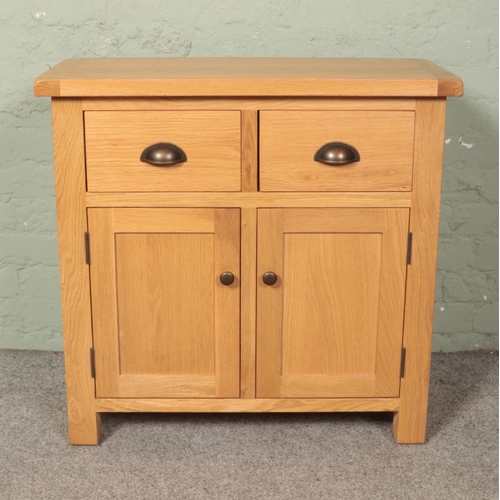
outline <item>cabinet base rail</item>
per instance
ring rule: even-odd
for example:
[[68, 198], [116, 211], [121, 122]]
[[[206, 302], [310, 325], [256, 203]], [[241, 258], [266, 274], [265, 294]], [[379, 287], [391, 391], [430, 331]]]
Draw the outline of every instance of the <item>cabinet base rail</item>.
[[100, 412], [205, 412], [251, 412], [255, 413], [264, 412], [281, 412], [285, 413], [302, 412], [397, 412], [399, 408], [399, 398], [342, 398], [329, 399], [325, 398], [317, 399], [215, 399], [134, 399], [96, 398], [95, 403], [95, 411]]

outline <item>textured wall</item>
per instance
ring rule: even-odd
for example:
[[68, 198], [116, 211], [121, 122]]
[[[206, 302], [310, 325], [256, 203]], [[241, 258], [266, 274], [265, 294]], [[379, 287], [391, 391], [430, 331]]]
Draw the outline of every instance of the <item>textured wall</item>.
[[385, 1], [371, 2], [359, 0], [256, 0], [252, 2], [176, 0], [89, 0], [82, 2], [71, 0], [0, 0], [0, 347], [47, 349], [62, 349], [59, 297], [49, 99], [34, 99], [31, 86], [35, 77], [64, 58], [79, 57], [133, 56], [247, 56], [414, 57], [431, 59], [464, 78], [466, 97], [448, 100], [441, 234], [435, 320], [435, 350], [457, 350], [495, 347], [498, 341], [497, 203], [498, 199], [498, 87], [498, 5], [492, 0], [401, 0], [397, 3]]

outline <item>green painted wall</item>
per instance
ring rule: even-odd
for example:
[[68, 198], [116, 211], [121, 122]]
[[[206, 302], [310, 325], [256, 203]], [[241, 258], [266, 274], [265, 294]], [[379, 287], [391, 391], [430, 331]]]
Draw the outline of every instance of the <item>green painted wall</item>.
[[498, 7], [493, 0], [411, 0], [369, 2], [358, 0], [255, 0], [251, 2], [175, 0], [87, 0], [83, 2], [68, 0], [0, 0], [0, 348], [62, 349], [51, 140], [50, 99], [33, 98], [32, 83], [35, 77], [64, 58], [79, 57], [134, 56], [185, 57], [194, 56], [413, 57], [430, 59], [463, 77], [466, 97], [448, 100], [441, 233], [435, 319], [435, 351], [487, 348], [498, 346], [498, 260], [497, 256], [498, 168]]

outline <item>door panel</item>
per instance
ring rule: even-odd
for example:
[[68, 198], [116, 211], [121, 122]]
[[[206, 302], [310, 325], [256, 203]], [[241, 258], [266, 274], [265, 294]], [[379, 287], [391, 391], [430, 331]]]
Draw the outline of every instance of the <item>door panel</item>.
[[[124, 233], [115, 235], [117, 292], [117, 301], [119, 305], [118, 323], [120, 348], [120, 374], [204, 375], [214, 374], [214, 313], [213, 234], [136, 234]], [[147, 335], [137, 335], [142, 331], [151, 332]]]
[[[257, 334], [257, 397], [394, 397], [398, 395], [406, 266], [407, 237], [409, 209], [321, 209], [262, 209], [258, 211], [258, 289]], [[261, 276], [268, 271], [276, 272], [278, 280], [274, 286], [265, 286]]]
[[[284, 259], [287, 264], [284, 271], [284, 283], [291, 284], [284, 296], [283, 329], [283, 374], [320, 375], [367, 374], [374, 373], [375, 361], [378, 306], [378, 287], [380, 271], [380, 258], [381, 234], [284, 234]], [[349, 332], [349, 335], [332, 335], [332, 332]], [[357, 256], [355, 266], [351, 262], [353, 256]], [[355, 306], [346, 308], [350, 302]], [[342, 314], [334, 313], [340, 310]]]
[[[98, 397], [239, 397], [239, 209], [149, 209], [105, 208], [88, 210], [91, 251], [91, 278], [94, 338], [96, 361], [96, 391]], [[225, 271], [231, 272], [237, 277], [231, 286], [223, 286], [218, 277]]]

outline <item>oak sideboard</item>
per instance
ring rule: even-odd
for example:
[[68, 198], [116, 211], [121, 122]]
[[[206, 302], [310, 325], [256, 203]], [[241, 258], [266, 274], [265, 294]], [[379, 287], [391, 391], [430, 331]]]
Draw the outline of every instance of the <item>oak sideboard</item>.
[[231, 58], [170, 58], [104, 59], [68, 59], [48, 70], [34, 82], [35, 95], [52, 97], [54, 157], [69, 431], [71, 444], [98, 444], [101, 412], [393, 412], [393, 432], [398, 443], [425, 442], [439, 220], [446, 97], [463, 95], [462, 80], [428, 60], [413, 59]]

